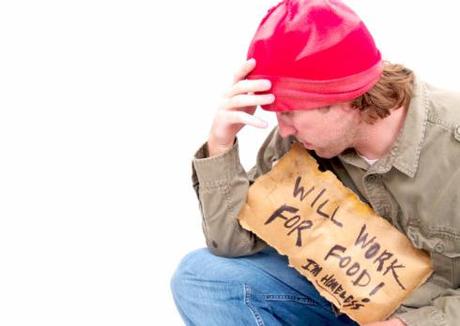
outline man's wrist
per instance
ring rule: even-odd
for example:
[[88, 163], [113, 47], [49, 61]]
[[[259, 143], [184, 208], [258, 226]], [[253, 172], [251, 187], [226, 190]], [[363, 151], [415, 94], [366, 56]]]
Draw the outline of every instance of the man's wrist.
[[221, 144], [217, 143], [211, 138], [209, 138], [207, 142], [208, 155], [211, 157], [219, 155], [224, 153], [230, 150], [233, 147], [235, 140], [234, 138], [233, 141], [228, 144]]

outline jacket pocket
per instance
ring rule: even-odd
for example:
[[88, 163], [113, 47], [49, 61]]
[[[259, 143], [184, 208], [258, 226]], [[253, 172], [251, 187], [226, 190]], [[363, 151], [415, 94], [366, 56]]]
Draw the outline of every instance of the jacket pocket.
[[437, 276], [437, 281], [443, 283], [442, 285], [451, 288], [458, 288], [460, 284], [460, 253], [450, 253], [442, 252], [444, 253], [435, 252], [431, 253], [433, 263], [433, 267]]

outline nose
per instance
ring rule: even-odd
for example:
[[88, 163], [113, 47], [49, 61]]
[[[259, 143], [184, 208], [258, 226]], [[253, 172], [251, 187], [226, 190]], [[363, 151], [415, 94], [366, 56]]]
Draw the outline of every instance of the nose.
[[297, 131], [291, 121], [289, 121], [288, 117], [282, 115], [281, 113], [277, 112], [276, 116], [278, 121], [279, 133], [282, 138], [285, 138], [292, 135], [295, 135]]

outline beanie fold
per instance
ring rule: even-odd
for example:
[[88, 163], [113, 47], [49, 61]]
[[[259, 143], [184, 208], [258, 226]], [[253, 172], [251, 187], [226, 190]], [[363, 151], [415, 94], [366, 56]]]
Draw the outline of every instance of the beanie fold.
[[379, 61], [375, 65], [364, 71], [344, 77], [330, 80], [310, 80], [288, 77], [268, 75], [251, 75], [246, 79], [267, 79], [271, 81], [272, 86], [270, 90], [256, 93], [257, 94], [266, 94], [271, 93], [275, 94], [275, 101], [270, 104], [260, 106], [264, 109], [270, 111], [286, 111], [314, 109], [333, 104], [352, 100], [360, 96], [369, 90], [377, 83], [381, 76], [383, 69], [383, 62]]

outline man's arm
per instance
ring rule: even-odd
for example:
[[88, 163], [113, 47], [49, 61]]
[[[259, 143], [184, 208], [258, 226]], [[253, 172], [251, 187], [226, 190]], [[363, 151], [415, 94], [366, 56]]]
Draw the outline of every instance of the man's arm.
[[256, 60], [252, 59], [245, 62], [234, 75], [232, 86], [224, 95], [215, 116], [208, 136], [208, 140], [196, 154], [192, 164], [193, 170], [192, 180], [195, 191], [198, 197], [203, 218], [202, 223], [207, 245], [214, 254], [224, 256], [238, 256], [252, 254], [265, 247], [265, 243], [260, 240], [253, 234], [242, 229], [237, 220], [238, 213], [245, 201], [250, 181], [239, 161], [238, 146], [236, 139], [237, 133], [247, 125], [260, 128], [268, 127], [266, 122], [254, 116], [257, 106], [274, 102], [273, 94], [255, 95], [255, 93], [269, 90], [272, 84], [267, 80], [245, 80], [246, 76], [255, 66]]
[[237, 140], [231, 149], [217, 156], [208, 157], [206, 143], [198, 150], [193, 161], [193, 173], [192, 177], [193, 185], [199, 201], [202, 215], [202, 226], [208, 248], [216, 255], [231, 257], [255, 254], [265, 247], [266, 243], [251, 232], [244, 229], [239, 225], [237, 217], [246, 200], [247, 193], [250, 185], [261, 175], [267, 173], [271, 168], [273, 162], [290, 149], [291, 139], [281, 139], [276, 128], [274, 128], [268, 136], [259, 151], [256, 164], [247, 174], [239, 161], [238, 146]]
[[252, 233], [242, 229], [237, 220], [237, 216], [245, 201], [250, 179], [239, 162], [238, 145], [236, 141], [234, 146], [228, 151], [214, 157], [207, 157], [207, 144], [204, 144], [196, 154], [193, 163], [193, 186], [199, 201], [202, 218], [202, 226], [208, 248], [215, 254], [220, 256], [233, 257], [253, 254], [261, 250], [267, 245]]

